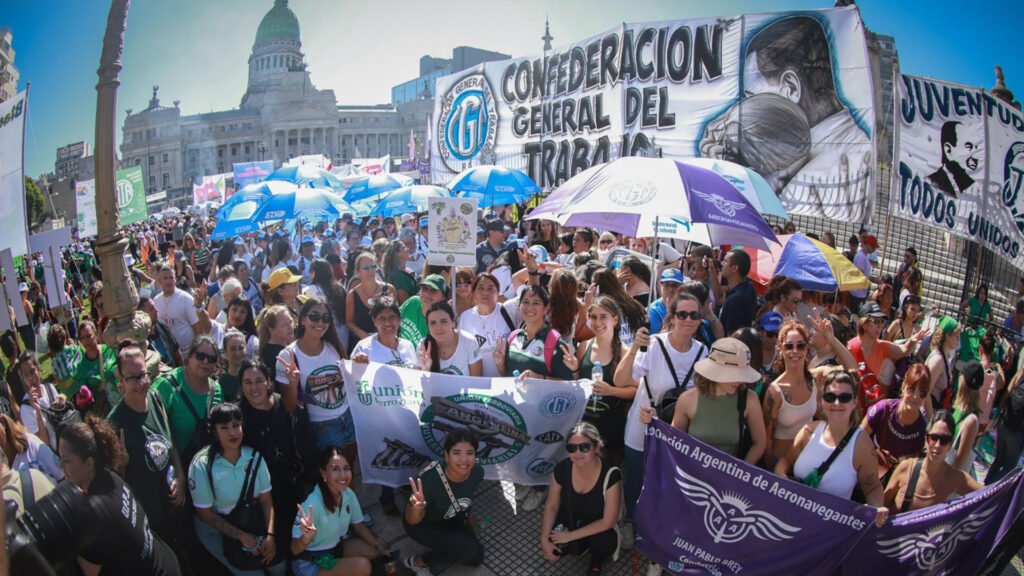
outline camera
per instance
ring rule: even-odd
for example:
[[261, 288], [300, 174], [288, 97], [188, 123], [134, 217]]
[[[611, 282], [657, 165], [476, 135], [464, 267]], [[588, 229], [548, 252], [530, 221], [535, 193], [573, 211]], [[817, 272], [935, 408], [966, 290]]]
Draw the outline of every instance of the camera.
[[26, 503], [24, 513], [18, 518], [16, 506], [6, 506], [5, 540], [13, 574], [36, 575], [60, 574], [74, 570], [76, 557], [95, 537], [94, 531], [85, 526], [88, 515], [88, 499], [72, 482], [63, 482], [43, 498], [33, 503]]

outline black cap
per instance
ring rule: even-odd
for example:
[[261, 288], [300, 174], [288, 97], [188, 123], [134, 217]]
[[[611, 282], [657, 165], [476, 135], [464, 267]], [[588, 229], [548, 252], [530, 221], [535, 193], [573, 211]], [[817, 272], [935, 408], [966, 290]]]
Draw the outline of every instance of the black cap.
[[984, 370], [980, 362], [975, 360], [965, 362], [961, 361], [956, 362], [956, 367], [963, 377], [963, 381], [971, 390], [979, 390], [982, 386], [984, 382]]
[[505, 232], [505, 227], [503, 222], [499, 220], [492, 220], [486, 223], [485, 230], [488, 232], [495, 231]]

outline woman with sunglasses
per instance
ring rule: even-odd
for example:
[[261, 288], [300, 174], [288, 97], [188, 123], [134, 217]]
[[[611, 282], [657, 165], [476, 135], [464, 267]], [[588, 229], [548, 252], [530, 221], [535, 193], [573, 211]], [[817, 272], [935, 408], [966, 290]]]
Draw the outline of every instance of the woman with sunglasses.
[[930, 376], [928, 368], [922, 364], [915, 364], [908, 369], [904, 378], [901, 397], [897, 399], [887, 399], [877, 402], [869, 408], [861, 423], [861, 427], [872, 439], [876, 447], [876, 456], [879, 476], [885, 483], [888, 479], [888, 475], [902, 458], [919, 454], [924, 445], [924, 439], [928, 426], [928, 419], [924, 406], [929, 395], [929, 386]]
[[442, 301], [433, 303], [427, 310], [428, 335], [423, 339], [418, 350], [419, 364], [421, 369], [433, 372], [467, 376], [482, 376], [482, 361], [479, 344], [474, 337], [460, 330], [455, 323], [456, 316], [450, 304]]
[[146, 365], [145, 351], [133, 342], [129, 341], [122, 344], [117, 355], [117, 377], [124, 393], [122, 400], [110, 413], [106, 420], [114, 427], [128, 456], [123, 476], [144, 509], [154, 532], [173, 546], [178, 540], [173, 518], [185, 503], [187, 494], [186, 468], [172, 442], [170, 422], [159, 397], [152, 385]]
[[[775, 303], [773, 310], [781, 314], [784, 319], [793, 319], [797, 318], [798, 307], [802, 302], [803, 296], [800, 284], [795, 280], [781, 276], [782, 280], [774, 286], [774, 299]], [[770, 298], [766, 294], [766, 299]]]
[[476, 275], [472, 267], [459, 267], [456, 271], [454, 285], [454, 302], [456, 315], [459, 319], [464, 313], [475, 305], [473, 290], [474, 283], [476, 279]]
[[92, 321], [83, 321], [79, 327], [79, 335], [82, 348], [82, 356], [75, 370], [72, 380], [72, 388], [69, 392], [69, 397], [77, 394], [80, 388], [87, 387], [95, 401], [90, 410], [105, 416], [120, 397], [116, 389], [116, 378], [114, 372], [116, 354], [114, 350], [100, 343], [98, 329]]
[[475, 306], [462, 313], [459, 318], [459, 324], [463, 330], [485, 340], [480, 347], [482, 362], [482, 375], [489, 377], [500, 376], [493, 354], [500, 342], [504, 340], [518, 324], [518, 301], [499, 302], [500, 285], [498, 279], [486, 272], [476, 276], [471, 288]]
[[[855, 488], [859, 485], [866, 498], [867, 503], [877, 508], [876, 525], [881, 527], [888, 515], [888, 509], [884, 507], [883, 487], [879, 481], [872, 443], [869, 436], [858, 427], [856, 399], [857, 384], [848, 372], [834, 369], [824, 380], [823, 405], [824, 421], [813, 421], [803, 426], [789, 450], [779, 458], [773, 470], [780, 476], [794, 476], [797, 480], [844, 499], [850, 499]], [[823, 465], [831, 459], [827, 467]]]
[[886, 359], [894, 362], [912, 353], [929, 332], [926, 328], [913, 333], [905, 342], [897, 344], [880, 338], [888, 319], [887, 313], [874, 300], [869, 300], [860, 306], [857, 330], [858, 336], [850, 340], [847, 345], [858, 364], [860, 375], [863, 406], [870, 406], [875, 402], [887, 396], [886, 391], [889, 383], [882, 381], [883, 369]]
[[175, 446], [180, 450], [184, 461], [188, 461], [202, 446], [204, 438], [200, 431], [208, 417], [210, 407], [224, 401], [223, 395], [220, 385], [213, 377], [220, 359], [219, 352], [212, 339], [206, 335], [195, 337], [186, 356], [185, 365], [162, 375], [154, 382], [153, 387], [159, 396], [167, 413]]
[[[780, 374], [767, 388], [763, 402], [763, 411], [766, 431], [769, 442], [764, 461], [769, 469], [773, 468], [776, 460], [788, 453], [801, 429], [812, 421], [821, 409], [821, 387], [825, 374], [835, 368], [822, 366], [809, 368], [809, 332], [799, 320], [790, 319], [781, 326], [778, 336], [778, 348], [775, 371]], [[834, 336], [831, 323], [815, 312], [811, 319], [814, 323], [815, 331], [823, 334], [829, 345], [847, 369], [855, 369], [856, 365], [848, 350]]]
[[373, 306], [373, 300], [380, 297], [385, 296], [396, 299], [397, 293], [391, 284], [378, 282], [377, 265], [374, 255], [370, 252], [361, 252], [356, 256], [354, 277], [349, 289], [346, 300], [346, 322], [349, 332], [349, 351], [354, 348], [355, 344], [371, 335], [375, 330], [373, 321], [370, 311]]
[[900, 462], [886, 486], [885, 493], [885, 504], [893, 514], [916, 510], [943, 503], [955, 497], [965, 495], [985, 487], [965, 472], [949, 465], [946, 460], [946, 454], [950, 451], [954, 437], [955, 422], [952, 414], [944, 409], [935, 413], [927, 430], [924, 457], [909, 458]]
[[602, 564], [618, 551], [618, 538], [615, 528], [619, 516], [622, 472], [603, 457], [604, 444], [596, 427], [583, 421], [572, 428], [566, 443], [567, 458], [555, 465], [543, 514], [540, 543], [543, 557], [551, 562], [566, 554], [581, 555], [590, 550], [588, 575], [600, 575]]

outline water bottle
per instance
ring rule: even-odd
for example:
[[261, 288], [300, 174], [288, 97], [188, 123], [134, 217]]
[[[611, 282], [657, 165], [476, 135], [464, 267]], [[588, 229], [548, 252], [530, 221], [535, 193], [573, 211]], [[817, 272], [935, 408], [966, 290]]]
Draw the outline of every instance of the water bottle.
[[[591, 375], [594, 382], [603, 382], [603, 368], [600, 362], [594, 362]], [[592, 391], [592, 410], [596, 411], [597, 407], [597, 403], [603, 399], [603, 397]]]
[[525, 394], [525, 382], [519, 370], [514, 370], [512, 374], [514, 379], [516, 388], [520, 391], [521, 394]]

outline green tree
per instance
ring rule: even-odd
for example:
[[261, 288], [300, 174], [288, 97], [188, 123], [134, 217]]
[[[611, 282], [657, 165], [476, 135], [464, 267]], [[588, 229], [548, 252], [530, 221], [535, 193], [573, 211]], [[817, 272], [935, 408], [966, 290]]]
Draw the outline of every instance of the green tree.
[[45, 207], [45, 200], [42, 191], [36, 182], [28, 177], [25, 178], [26, 210], [29, 224], [42, 221], [45, 217], [46, 210]]

